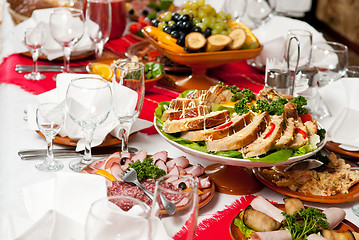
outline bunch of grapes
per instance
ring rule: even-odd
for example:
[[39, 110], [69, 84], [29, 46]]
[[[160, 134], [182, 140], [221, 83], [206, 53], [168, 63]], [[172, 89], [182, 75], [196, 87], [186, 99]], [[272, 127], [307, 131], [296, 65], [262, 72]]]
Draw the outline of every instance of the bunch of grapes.
[[174, 38], [177, 39], [177, 44], [181, 46], [185, 46], [185, 36], [191, 32], [199, 32], [203, 34], [206, 38], [210, 36], [216, 34], [228, 34], [231, 30], [226, 21], [232, 18], [230, 14], [227, 14], [222, 11], [217, 13], [215, 9], [209, 4], [205, 4], [205, 0], [194, 0], [192, 1], [188, 1], [184, 4], [184, 8], [179, 10], [175, 13], [168, 11], [164, 13], [157, 19], [151, 21], [152, 26], [158, 27], [161, 30], [169, 34]]

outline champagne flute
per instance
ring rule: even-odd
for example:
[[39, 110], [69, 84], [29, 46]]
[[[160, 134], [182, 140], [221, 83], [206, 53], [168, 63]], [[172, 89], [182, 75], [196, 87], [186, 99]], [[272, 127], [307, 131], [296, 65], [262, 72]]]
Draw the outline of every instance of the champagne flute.
[[62, 163], [54, 160], [53, 147], [53, 141], [56, 135], [58, 134], [62, 127], [64, 122], [64, 115], [63, 106], [55, 103], [45, 103], [39, 105], [36, 111], [36, 122], [39, 129], [41, 133], [45, 136], [47, 143], [47, 156], [45, 160], [35, 165], [36, 168], [42, 171], [47, 171], [47, 172], [60, 170], [64, 167]]
[[64, 55], [64, 66], [63, 73], [70, 73], [70, 56], [75, 44], [79, 42], [83, 35], [84, 31], [84, 18], [82, 10], [77, 9], [73, 8], [57, 8], [50, 14], [50, 29], [52, 37], [63, 47]]
[[89, 35], [91, 39], [95, 44], [96, 48], [95, 51], [97, 60], [101, 58], [103, 50], [105, 44], [109, 39], [110, 34], [111, 30], [112, 20], [111, 5], [110, 0], [87, 0], [86, 11], [86, 22], [88, 30]]
[[[155, 187], [154, 198], [151, 210], [152, 238], [155, 239], [172, 239], [177, 233], [181, 233], [179, 239], [192, 240], [195, 236], [197, 224], [198, 210], [198, 185], [192, 176], [176, 175], [167, 176], [167, 175], [157, 179]], [[176, 212], [171, 215], [167, 214], [162, 204], [161, 197], [164, 197], [176, 205]]]
[[112, 96], [111, 89], [107, 81], [99, 77], [82, 77], [73, 79], [69, 85], [67, 90], [65, 102], [66, 102], [66, 109], [71, 119], [81, 127], [84, 134], [86, 142], [84, 155], [82, 159], [70, 162], [70, 168], [77, 173], [93, 161], [91, 153], [91, 142], [95, 129], [106, 120], [110, 112], [112, 101]]
[[137, 199], [127, 196], [119, 196], [115, 196], [103, 198], [98, 200], [91, 205], [85, 224], [85, 240], [118, 239], [150, 240], [150, 226], [149, 217], [150, 207], [143, 202]]
[[[120, 133], [122, 141], [122, 152], [129, 152], [128, 144], [128, 138], [130, 129], [132, 125], [138, 117], [142, 109], [144, 99], [145, 89], [145, 85], [144, 67], [143, 63], [131, 61], [132, 60], [121, 60], [114, 63], [115, 71], [116, 82], [113, 82], [113, 94], [114, 98], [113, 103], [113, 109], [119, 121], [121, 126]], [[132, 148], [130, 152], [136, 152], [138, 149]]]
[[34, 63], [34, 67], [32, 72], [28, 74], [24, 75], [25, 79], [32, 80], [41, 80], [47, 77], [38, 71], [38, 58], [41, 52], [46, 39], [46, 31], [44, 27], [40, 26], [39, 26], [35, 28], [26, 29], [25, 34], [24, 41], [30, 52]]

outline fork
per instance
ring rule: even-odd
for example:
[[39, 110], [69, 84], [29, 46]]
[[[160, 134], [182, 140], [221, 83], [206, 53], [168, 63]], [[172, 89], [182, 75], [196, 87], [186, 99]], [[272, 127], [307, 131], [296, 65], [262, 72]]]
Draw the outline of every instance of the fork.
[[[138, 181], [137, 174], [136, 170], [132, 168], [129, 168], [125, 174], [121, 177], [125, 182], [134, 184], [138, 187], [153, 201], [154, 199], [153, 193], [144, 188], [142, 184]], [[168, 215], [172, 215], [175, 213], [176, 209], [176, 205], [167, 199], [161, 194], [160, 195], [161, 201]]]

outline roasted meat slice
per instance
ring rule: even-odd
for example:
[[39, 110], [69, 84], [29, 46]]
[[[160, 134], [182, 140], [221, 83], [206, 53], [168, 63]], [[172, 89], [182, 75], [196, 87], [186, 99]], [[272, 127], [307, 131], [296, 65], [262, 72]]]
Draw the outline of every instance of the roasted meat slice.
[[292, 149], [297, 149], [307, 144], [308, 142], [308, 135], [306, 127], [305, 127], [300, 118], [298, 118], [295, 122], [295, 131], [293, 139], [287, 146], [287, 148]]
[[282, 132], [284, 128], [284, 120], [285, 122], [283, 115], [280, 116], [274, 115], [271, 120], [264, 132], [252, 143], [242, 149], [242, 152], [245, 157], [251, 157], [258, 156], [264, 154], [270, 150], [281, 136]]
[[196, 107], [200, 105], [202, 105], [200, 100], [198, 99], [179, 98], [178, 98], [174, 99], [172, 99], [169, 105], [169, 109], [172, 109], [177, 110], [191, 108]]
[[234, 150], [239, 149], [251, 143], [256, 139], [257, 139], [258, 135], [262, 133], [266, 127], [266, 126], [270, 119], [268, 112], [264, 112], [253, 118], [252, 122], [238, 132], [230, 136], [220, 139], [211, 141], [207, 141], [206, 144], [208, 151], [219, 151]]
[[294, 119], [292, 118], [287, 118], [286, 121], [286, 126], [281, 136], [278, 140], [273, 147], [275, 149], [283, 149], [293, 140], [295, 131], [295, 126]]
[[237, 115], [233, 117], [229, 121], [218, 126], [210, 129], [196, 131], [192, 131], [184, 132], [181, 137], [192, 141], [199, 141], [214, 140], [223, 138], [231, 135], [237, 132], [247, 125], [251, 120], [253, 118], [253, 114], [251, 113], [247, 113], [242, 115]]
[[172, 109], [168, 109], [163, 112], [163, 114], [161, 118], [162, 121], [177, 119], [182, 118], [188, 118], [200, 116], [208, 114], [210, 112], [210, 108], [208, 106], [204, 105], [199, 105], [199, 106], [191, 108], [182, 109], [178, 110]]

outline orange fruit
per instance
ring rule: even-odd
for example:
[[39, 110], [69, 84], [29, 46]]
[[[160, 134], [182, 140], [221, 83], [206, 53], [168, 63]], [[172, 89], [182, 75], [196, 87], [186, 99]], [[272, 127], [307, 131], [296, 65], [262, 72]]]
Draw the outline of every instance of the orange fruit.
[[101, 170], [98, 170], [94, 173], [97, 174], [101, 175], [105, 177], [111, 181], [116, 181], [117, 179], [111, 174], [107, 171], [105, 170], [99, 169]]
[[101, 63], [94, 63], [91, 67], [91, 71], [95, 74], [97, 74], [104, 78], [105, 79], [109, 81], [112, 81], [113, 71], [111, 67], [109, 65]]

